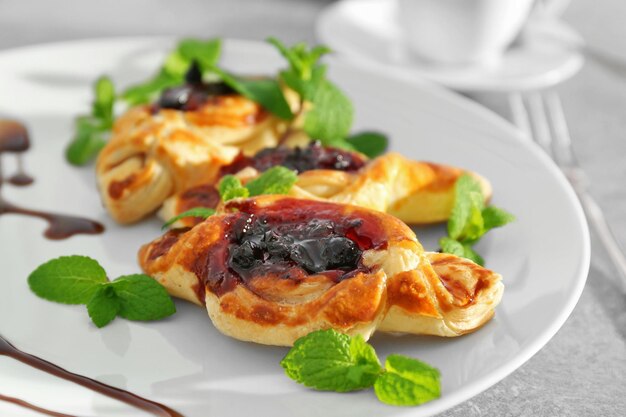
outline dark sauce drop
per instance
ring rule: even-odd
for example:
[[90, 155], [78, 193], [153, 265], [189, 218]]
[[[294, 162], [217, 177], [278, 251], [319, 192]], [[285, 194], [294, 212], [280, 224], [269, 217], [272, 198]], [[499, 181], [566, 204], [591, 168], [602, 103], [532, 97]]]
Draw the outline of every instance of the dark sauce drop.
[[191, 267], [199, 278], [199, 299], [204, 301], [203, 288], [208, 287], [214, 294], [221, 295], [257, 276], [271, 275], [299, 282], [311, 274], [323, 274], [336, 281], [349, 278], [358, 272], [369, 270], [362, 264], [362, 252], [369, 249], [385, 247], [386, 237], [379, 218], [365, 211], [359, 211], [355, 214], [338, 212], [335, 204], [308, 200], [282, 199], [258, 211], [254, 200], [232, 201], [227, 207], [237, 211], [226, 217], [224, 222], [228, 225], [224, 232], [224, 239], [211, 246]]
[[333, 147], [323, 146], [318, 142], [311, 142], [308, 146], [291, 148], [283, 147], [263, 149], [252, 157], [239, 156], [232, 164], [222, 168], [220, 175], [233, 174], [249, 166], [261, 172], [278, 165], [286, 167], [299, 173], [312, 170], [323, 169], [351, 172], [361, 169], [366, 163], [365, 159], [357, 153]]
[[28, 133], [26, 127], [22, 124], [13, 120], [0, 119], [0, 154], [7, 153], [22, 153], [27, 151], [30, 147], [30, 142]]
[[65, 239], [77, 234], [101, 234], [104, 230], [104, 226], [98, 222], [85, 218], [47, 212], [19, 207], [0, 199], [0, 215], [7, 214], [17, 214], [42, 218], [48, 222], [48, 228], [44, 231], [44, 236], [52, 240], [58, 240]]
[[25, 186], [30, 185], [34, 182], [34, 178], [23, 172], [19, 172], [9, 177], [7, 181], [11, 184], [15, 186]]
[[[112, 386], [66, 370], [60, 367], [38, 357], [24, 352], [16, 348], [0, 335], [0, 355], [9, 357], [54, 376], [64, 379], [142, 410], [149, 412], [158, 417], [184, 417], [180, 413], [164, 405], [144, 398], [127, 391]], [[40, 408], [20, 399], [0, 395], [0, 400], [7, 401], [51, 416], [62, 417], [73, 417], [68, 415]]]
[[16, 121], [0, 119], [0, 215], [7, 214], [16, 214], [42, 218], [50, 224], [44, 233], [47, 238], [55, 240], [64, 239], [77, 234], [98, 234], [104, 232], [104, 226], [97, 222], [85, 218], [20, 207], [4, 200], [1, 193], [3, 180], [1, 163], [3, 156], [8, 153], [16, 154], [18, 171], [6, 180], [10, 185], [25, 186], [33, 183], [33, 178], [24, 172], [21, 154], [27, 151], [30, 147], [30, 140], [25, 126]]

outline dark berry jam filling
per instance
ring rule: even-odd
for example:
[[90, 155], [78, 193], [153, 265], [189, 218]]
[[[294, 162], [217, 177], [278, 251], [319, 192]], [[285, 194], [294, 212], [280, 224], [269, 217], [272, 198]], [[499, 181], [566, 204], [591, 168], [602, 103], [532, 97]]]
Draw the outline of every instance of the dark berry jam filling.
[[200, 68], [196, 61], [194, 61], [185, 75], [185, 85], [165, 89], [158, 100], [153, 107], [154, 112], [160, 109], [172, 109], [184, 111], [191, 111], [196, 110], [206, 102], [209, 98], [236, 93], [233, 89], [223, 82], [205, 83], [202, 80], [202, 73]]
[[185, 111], [193, 111], [199, 108], [211, 98], [228, 94], [233, 94], [234, 90], [221, 81], [216, 83], [198, 84], [188, 84], [181, 86], [171, 88], [164, 90], [155, 106], [155, 110], [162, 109], [171, 109]]
[[[333, 221], [313, 219], [305, 223], [296, 223], [270, 224], [265, 217], [256, 218], [253, 216], [247, 217], [243, 227], [231, 230], [234, 236], [229, 251], [228, 266], [240, 276], [263, 274], [265, 272], [275, 272], [295, 267], [300, 268], [309, 274], [315, 274], [327, 271], [351, 271], [357, 268], [362, 253], [356, 243], [343, 235], [345, 225], [337, 225]], [[356, 227], [362, 222], [355, 219], [349, 227]]]
[[323, 146], [318, 142], [312, 142], [307, 147], [286, 148], [288, 147], [267, 148], [260, 151], [252, 157], [246, 157], [241, 155], [231, 164], [223, 168], [221, 172], [222, 175], [235, 173], [246, 167], [252, 167], [261, 172], [278, 165], [294, 170], [299, 173], [312, 170], [321, 169], [335, 170], [351, 172], [361, 169], [366, 163], [365, 159], [357, 153], [337, 148]]
[[[271, 276], [300, 282], [313, 274], [322, 274], [337, 282], [351, 277], [360, 271], [369, 271], [362, 263], [362, 251], [374, 248], [378, 249], [386, 246], [386, 237], [378, 217], [365, 211], [344, 214], [336, 204], [306, 200], [282, 199], [262, 209], [258, 208], [254, 200], [234, 201], [228, 204], [229, 209], [238, 210], [225, 218], [224, 239], [212, 245], [204, 256], [200, 257], [192, 268], [200, 280], [215, 294], [221, 295], [256, 277]], [[200, 300], [204, 299], [203, 294], [199, 294]]]
[[196, 207], [216, 208], [221, 200], [219, 192], [214, 185], [204, 184], [188, 189], [180, 195], [179, 201], [177, 209], [178, 214]]

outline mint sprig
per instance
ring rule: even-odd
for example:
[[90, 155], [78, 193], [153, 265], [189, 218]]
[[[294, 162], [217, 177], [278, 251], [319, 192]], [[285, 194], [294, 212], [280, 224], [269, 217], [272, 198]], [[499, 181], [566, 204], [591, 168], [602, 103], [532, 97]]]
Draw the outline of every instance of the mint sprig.
[[291, 120], [294, 116], [286, 100], [278, 82], [274, 79], [242, 79], [214, 65], [210, 70], [218, 75], [223, 82], [240, 94], [249, 99], [258, 103], [266, 109], [278, 117], [285, 120]]
[[222, 200], [227, 201], [234, 198], [244, 198], [250, 196], [287, 194], [291, 189], [297, 180], [297, 173], [282, 166], [276, 166], [269, 169], [256, 178], [248, 182], [245, 186], [241, 184], [240, 180], [232, 175], [227, 175], [222, 178], [218, 186]]
[[[243, 198], [252, 197], [260, 195], [267, 195], [288, 194], [291, 189], [297, 180], [297, 176], [295, 172], [279, 165], [269, 169], [256, 178], [250, 181], [244, 186], [238, 178], [232, 175], [227, 175], [222, 178], [218, 185], [221, 200], [225, 202], [237, 198]], [[170, 226], [180, 219], [187, 217], [199, 217], [206, 218], [216, 213], [214, 209], [202, 207], [195, 207], [169, 219], [162, 227], [162, 230]]]
[[82, 165], [88, 162], [95, 157], [106, 143], [114, 122], [115, 89], [111, 80], [107, 77], [100, 77], [94, 85], [94, 100], [92, 104], [91, 114], [80, 116], [76, 119], [75, 128], [76, 133], [72, 141], [66, 149], [66, 157], [69, 162], [74, 165]]
[[228, 201], [235, 198], [247, 198], [250, 194], [249, 190], [245, 187], [244, 187], [239, 179], [233, 175], [225, 175], [220, 181], [218, 185], [218, 189], [222, 201]]
[[171, 218], [162, 226], [162, 230], [167, 228], [173, 224], [177, 221], [183, 218], [190, 217], [200, 217], [206, 219], [216, 213], [215, 209], [204, 207], [194, 207], [179, 214]]
[[374, 385], [375, 392], [379, 400], [389, 405], [404, 406], [409, 406], [418, 405], [439, 398], [441, 393], [440, 380], [440, 371], [421, 361], [401, 355], [394, 354], [387, 357], [385, 364], [385, 368], [386, 372], [377, 379]]
[[215, 38], [204, 41], [196, 39], [185, 39], [179, 42], [175, 49], [168, 55], [163, 65], [155, 77], [143, 83], [132, 86], [127, 89], [122, 93], [121, 98], [129, 104], [132, 105], [144, 104], [153, 101], [164, 89], [184, 84], [185, 80], [185, 76], [193, 62], [197, 63], [202, 74], [206, 76], [217, 63], [221, 53], [221, 39]]
[[439, 397], [440, 393], [439, 371], [423, 362], [401, 355], [389, 355], [383, 370], [373, 347], [364, 341], [363, 337], [359, 335], [352, 337], [331, 329], [313, 332], [297, 340], [294, 345], [281, 362], [287, 376], [299, 383], [318, 390], [344, 392], [359, 390], [374, 387], [376, 395], [382, 402], [393, 405], [418, 405]]
[[[371, 134], [348, 137], [353, 122], [354, 110], [351, 101], [336, 85], [326, 78], [327, 66], [319, 62], [322, 57], [332, 51], [324, 45], [309, 48], [305, 43], [298, 43], [290, 47], [275, 38], [269, 38], [268, 42], [276, 47], [288, 63], [288, 67], [279, 73], [279, 80], [297, 93], [300, 97], [299, 108], [295, 111], [296, 115], [302, 114], [304, 119], [303, 129], [311, 139], [319, 140], [323, 145], [332, 146], [358, 151], [370, 157], [374, 157], [383, 153], [387, 147], [388, 140], [383, 134]], [[285, 132], [284, 141], [293, 130], [293, 126]], [[305, 102], [309, 103], [311, 108], [305, 111]]]
[[382, 370], [380, 363], [372, 347], [364, 341], [362, 336], [351, 337], [332, 330], [314, 332], [297, 340], [292, 348], [281, 362], [282, 367], [290, 378], [306, 386], [320, 390], [346, 392], [372, 387]]
[[484, 265], [484, 259], [472, 248], [486, 233], [494, 228], [503, 226], [515, 220], [514, 216], [503, 209], [493, 206], [485, 207], [485, 199], [479, 182], [470, 175], [466, 174], [459, 178], [455, 184], [455, 194], [453, 208], [447, 226], [448, 236], [441, 238], [439, 242], [443, 252], [452, 254], [469, 259], [480, 265]]
[[146, 275], [141, 274], [122, 276], [113, 281], [109, 281], [104, 270], [97, 261], [89, 257], [74, 255], [53, 259], [41, 265], [32, 272], [28, 278], [29, 287], [36, 295], [47, 300], [67, 304], [86, 304], [89, 315], [95, 325], [100, 328], [106, 325], [118, 316], [131, 320], [145, 321], [162, 319], [176, 313], [175, 305], [166, 290], [158, 282]]
[[382, 154], [387, 150], [388, 144], [388, 138], [381, 132], [363, 131], [352, 135], [346, 138], [344, 141], [354, 149], [370, 158], [374, 158]]

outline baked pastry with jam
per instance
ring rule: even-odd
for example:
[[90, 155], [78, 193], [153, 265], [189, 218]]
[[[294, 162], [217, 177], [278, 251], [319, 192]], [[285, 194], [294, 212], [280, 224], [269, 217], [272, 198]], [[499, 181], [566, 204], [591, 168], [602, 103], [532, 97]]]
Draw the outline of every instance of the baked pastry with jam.
[[[261, 149], [278, 146], [280, 136], [286, 128], [285, 122], [270, 113], [259, 104], [235, 92], [222, 82], [203, 83], [199, 72], [192, 67], [187, 75], [187, 84], [164, 90], [158, 101], [153, 104], [133, 107], [116, 120], [110, 140], [99, 154], [96, 167], [98, 184], [103, 202], [111, 216], [120, 223], [132, 223], [152, 213], [159, 208], [165, 199], [176, 193], [197, 185], [215, 182], [221, 167], [232, 163], [240, 154], [253, 155]], [[303, 137], [295, 135], [286, 141], [287, 145], [301, 142]]]
[[491, 319], [504, 291], [500, 275], [465, 259], [447, 254], [425, 252], [409, 226], [391, 215], [357, 206], [281, 196], [261, 196], [249, 199], [232, 200], [220, 206], [217, 213], [190, 229], [174, 229], [140, 249], [139, 261], [144, 271], [163, 285], [173, 295], [206, 307], [211, 320], [221, 332], [237, 339], [271, 345], [292, 345], [298, 338], [315, 330], [332, 328], [347, 334], [361, 334], [367, 339], [375, 330], [452, 337], [474, 331]]
[[[449, 166], [427, 162], [418, 162], [410, 160], [397, 153], [389, 153], [370, 160], [360, 153], [321, 145], [317, 142], [311, 142], [307, 146], [291, 148], [286, 147], [266, 148], [252, 156], [239, 155], [231, 164], [222, 167], [218, 176], [233, 174], [244, 182], [252, 179], [273, 166], [282, 165], [299, 173], [297, 182], [289, 194], [294, 197], [356, 205], [389, 213], [409, 224], [428, 224], [448, 220], [454, 200], [454, 184], [461, 175], [468, 173], [478, 180], [487, 199], [491, 197], [491, 187], [488, 181], [477, 174]], [[215, 182], [190, 188], [166, 200], [158, 215], [166, 220], [195, 207], [215, 208], [220, 201]], [[179, 221], [178, 225], [191, 226], [200, 220], [188, 217]]]

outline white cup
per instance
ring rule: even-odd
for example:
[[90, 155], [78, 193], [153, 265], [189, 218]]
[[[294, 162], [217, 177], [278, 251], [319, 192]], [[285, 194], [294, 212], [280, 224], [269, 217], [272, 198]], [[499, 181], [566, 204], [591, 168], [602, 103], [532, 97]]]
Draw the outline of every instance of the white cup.
[[534, 0], [398, 0], [398, 18], [409, 48], [421, 58], [434, 63], [450, 65], [482, 64], [486, 65], [496, 62], [505, 50], [520, 32], [531, 10]]

